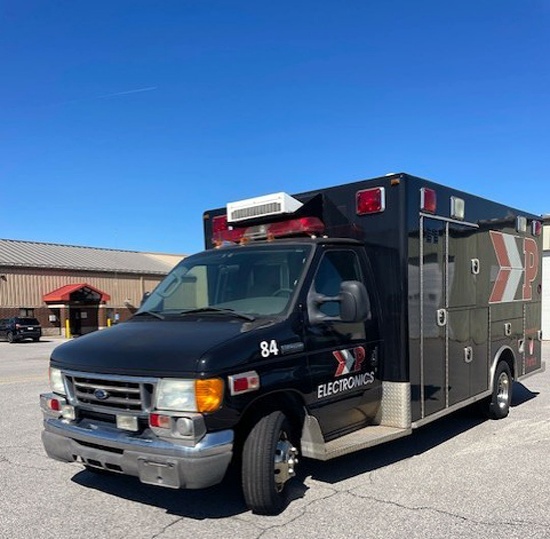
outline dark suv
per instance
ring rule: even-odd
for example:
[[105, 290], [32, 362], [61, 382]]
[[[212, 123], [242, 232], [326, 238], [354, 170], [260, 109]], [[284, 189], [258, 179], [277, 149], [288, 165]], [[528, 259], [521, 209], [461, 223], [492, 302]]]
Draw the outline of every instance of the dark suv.
[[27, 339], [31, 339], [35, 342], [39, 340], [42, 334], [40, 323], [36, 318], [26, 317], [14, 317], [6, 319], [0, 319], [0, 339], [4, 339], [11, 343], [21, 341]]

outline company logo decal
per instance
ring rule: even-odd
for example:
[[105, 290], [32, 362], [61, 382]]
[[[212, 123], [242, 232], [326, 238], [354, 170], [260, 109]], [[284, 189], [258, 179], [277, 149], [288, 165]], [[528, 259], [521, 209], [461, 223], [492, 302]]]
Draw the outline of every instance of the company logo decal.
[[365, 349], [360, 346], [355, 348], [333, 351], [333, 354], [338, 364], [335, 374], [336, 377], [360, 371], [363, 362], [365, 358]]
[[[342, 392], [349, 391], [373, 383], [375, 378], [372, 372], [360, 373], [366, 355], [364, 347], [356, 347], [352, 349], [345, 349], [333, 351], [333, 355], [337, 362], [337, 367], [334, 376], [335, 380], [327, 383], [321, 384], [317, 387], [317, 398], [319, 399], [336, 395]], [[351, 374], [351, 376], [344, 377], [342, 376]]]
[[532, 284], [538, 273], [539, 257], [537, 244], [533, 238], [523, 238], [498, 232], [490, 231], [490, 235], [499, 266], [498, 272], [490, 298], [488, 303], [496, 303], [528, 300], [532, 300]]

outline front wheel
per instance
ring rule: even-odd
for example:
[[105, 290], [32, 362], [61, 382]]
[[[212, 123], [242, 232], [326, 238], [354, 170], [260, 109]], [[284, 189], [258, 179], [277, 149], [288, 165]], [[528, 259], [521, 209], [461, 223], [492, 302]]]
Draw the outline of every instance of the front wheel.
[[497, 366], [493, 382], [493, 391], [491, 396], [480, 404], [485, 415], [491, 419], [501, 419], [506, 417], [509, 413], [512, 397], [512, 386], [513, 382], [509, 365], [504, 361], [500, 361]]
[[286, 486], [288, 481], [295, 476], [295, 468], [298, 461], [297, 456], [298, 452], [291, 440], [291, 430], [289, 421], [281, 411], [275, 411], [259, 420], [252, 429], [245, 442], [243, 450], [242, 473], [242, 482], [243, 492], [247, 505], [254, 513], [268, 515], [278, 514], [284, 509], [286, 502]]

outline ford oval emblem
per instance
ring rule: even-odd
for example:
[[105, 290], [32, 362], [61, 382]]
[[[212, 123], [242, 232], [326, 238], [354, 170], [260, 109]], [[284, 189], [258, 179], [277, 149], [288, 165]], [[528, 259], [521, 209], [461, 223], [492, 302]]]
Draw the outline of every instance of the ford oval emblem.
[[102, 389], [97, 389], [94, 391], [94, 395], [96, 399], [100, 400], [104, 400], [108, 399], [110, 395], [109, 394], [106, 390]]

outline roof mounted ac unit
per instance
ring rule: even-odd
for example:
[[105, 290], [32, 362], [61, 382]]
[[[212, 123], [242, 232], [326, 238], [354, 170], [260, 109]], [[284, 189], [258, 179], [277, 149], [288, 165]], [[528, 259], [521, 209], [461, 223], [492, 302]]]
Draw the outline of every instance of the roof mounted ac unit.
[[275, 215], [295, 213], [303, 204], [284, 192], [280, 192], [249, 199], [233, 202], [227, 204], [227, 216], [228, 222], [236, 222]]

